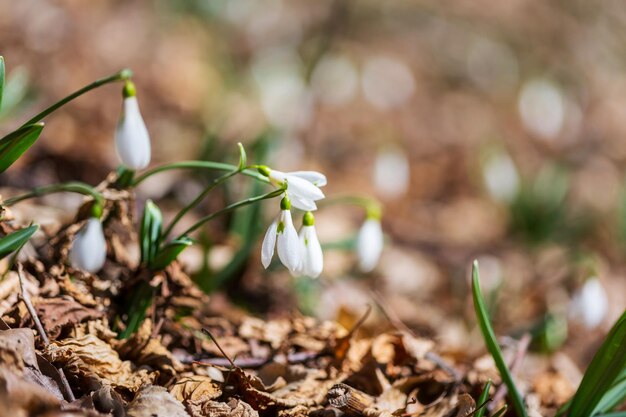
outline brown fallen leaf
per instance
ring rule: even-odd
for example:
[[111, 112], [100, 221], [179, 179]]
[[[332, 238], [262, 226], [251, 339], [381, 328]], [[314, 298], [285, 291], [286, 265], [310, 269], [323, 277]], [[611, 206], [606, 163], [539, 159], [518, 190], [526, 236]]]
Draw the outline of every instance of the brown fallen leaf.
[[78, 386], [84, 390], [91, 391], [99, 389], [102, 383], [108, 383], [115, 387], [123, 388], [131, 392], [136, 392], [142, 385], [152, 383], [157, 375], [144, 369], [136, 370], [130, 361], [122, 361], [110, 345], [93, 335], [89, 334], [79, 338], [51, 342], [44, 350], [44, 356], [53, 363], [62, 365], [71, 376], [78, 381]]
[[198, 403], [219, 398], [222, 394], [221, 383], [216, 382], [211, 378], [207, 376], [194, 375], [194, 376], [183, 377], [172, 385], [169, 392], [178, 400], [184, 403], [191, 401]]
[[160, 386], [149, 385], [141, 388], [133, 400], [128, 406], [126, 411], [128, 417], [190, 417], [182, 403], [173, 397], [165, 388]]
[[205, 402], [201, 404], [192, 403], [189, 408], [192, 417], [203, 417], [207, 416], [216, 417], [258, 417], [259, 415], [257, 411], [253, 409], [250, 405], [240, 400], [232, 398], [227, 403], [212, 401]]
[[55, 339], [61, 334], [62, 330], [87, 320], [96, 319], [101, 317], [102, 313], [91, 308], [87, 308], [71, 299], [61, 298], [53, 298], [43, 299], [39, 298], [35, 303], [36, 310], [48, 335], [51, 339]]

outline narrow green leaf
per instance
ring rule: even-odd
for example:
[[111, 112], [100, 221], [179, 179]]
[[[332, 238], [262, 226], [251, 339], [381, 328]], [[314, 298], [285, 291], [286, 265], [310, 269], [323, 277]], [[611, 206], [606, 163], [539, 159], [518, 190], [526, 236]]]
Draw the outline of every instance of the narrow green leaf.
[[622, 374], [617, 380], [611, 388], [605, 393], [595, 409], [593, 414], [600, 413], [604, 413], [608, 412], [612, 410], [617, 406], [623, 403], [626, 398], [626, 378], [623, 377], [623, 371]]
[[488, 399], [490, 387], [491, 387], [492, 381], [488, 380], [476, 404], [478, 408], [479, 407], [482, 407], [473, 415], [476, 417], [483, 417], [486, 410], [486, 407], [484, 406]]
[[34, 225], [27, 227], [0, 238], [0, 260], [15, 251], [21, 248], [31, 237], [38, 229], [40, 227], [37, 225]]
[[483, 335], [487, 349], [492, 356], [502, 378], [506, 385], [516, 413], [518, 417], [527, 417], [523, 399], [516, 386], [501, 351], [491, 324], [488, 313], [480, 289], [479, 279], [478, 262], [474, 260], [472, 271], [472, 288], [474, 305], [479, 325]]
[[587, 417], [592, 415], [605, 396], [611, 393], [611, 387], [613, 387], [619, 376], [624, 371], [626, 364], [626, 312], [624, 312], [614, 325], [603, 343], [595, 355], [587, 369], [579, 386], [572, 400], [569, 417]]
[[246, 152], [242, 144], [238, 142], [239, 156], [239, 162], [238, 167], [240, 171], [245, 169], [247, 165], [247, 157]]
[[605, 414], [601, 414], [594, 416], [597, 417], [626, 417], [626, 411], [620, 411], [618, 412], [614, 412]]
[[2, 100], [4, 88], [5, 76], [5, 66], [4, 59], [1, 55], [0, 58], [0, 110], [2, 106]]
[[0, 139], [0, 174], [8, 168], [25, 152], [32, 146], [39, 137], [44, 126], [42, 122], [37, 124], [29, 125], [22, 127]]
[[128, 313], [128, 319], [126, 324], [126, 328], [122, 331], [118, 337], [121, 339], [126, 339], [138, 330], [146, 315], [146, 311], [152, 302], [153, 293], [153, 289], [147, 282], [142, 282], [134, 288], [128, 300], [127, 299], [129, 308]]
[[177, 258], [177, 257], [181, 252], [194, 243], [193, 240], [187, 237], [183, 237], [167, 243], [160, 249], [156, 255], [152, 264], [152, 268], [156, 270], [164, 269], [166, 267]]
[[151, 267], [159, 250], [161, 240], [162, 222], [163, 224], [162, 214], [159, 208], [150, 199], [145, 204], [140, 232], [141, 262]]

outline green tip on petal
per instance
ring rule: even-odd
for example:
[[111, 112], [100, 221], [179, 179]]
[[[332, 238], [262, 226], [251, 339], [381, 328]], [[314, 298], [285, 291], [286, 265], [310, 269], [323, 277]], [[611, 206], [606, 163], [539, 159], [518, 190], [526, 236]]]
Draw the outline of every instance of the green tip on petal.
[[258, 172], [267, 177], [271, 176], [270, 175], [271, 170], [268, 166], [264, 165], [261, 165], [257, 167]]
[[132, 81], [128, 80], [127, 80], [123, 88], [122, 94], [124, 98], [127, 98], [136, 96], [136, 90], [135, 85]]
[[291, 208], [291, 204], [290, 200], [286, 195], [281, 201], [280, 206], [282, 211], [283, 210], [290, 210]]
[[314, 216], [312, 212], [308, 211], [304, 214], [303, 219], [303, 225], [306, 226], [313, 226], [315, 222]]
[[120, 79], [125, 80], [129, 80], [133, 75], [133, 73], [131, 69], [130, 69], [127, 68], [120, 71], [119, 74]]
[[372, 204], [368, 205], [366, 209], [366, 215], [367, 219], [381, 220], [382, 216], [382, 208], [380, 204], [376, 204], [372, 203]]
[[97, 219], [99, 219], [101, 218], [103, 213], [103, 209], [102, 205], [98, 203], [94, 203], [91, 209], [91, 215]]

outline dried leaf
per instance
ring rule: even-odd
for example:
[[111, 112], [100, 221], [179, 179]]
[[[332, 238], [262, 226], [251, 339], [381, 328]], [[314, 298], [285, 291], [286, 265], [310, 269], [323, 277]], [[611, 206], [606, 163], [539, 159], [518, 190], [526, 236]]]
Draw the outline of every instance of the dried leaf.
[[193, 376], [185, 377], [174, 383], [170, 389], [170, 393], [178, 400], [182, 402], [195, 401], [193, 402], [199, 403], [218, 398], [222, 395], [221, 384], [206, 376], [193, 375]]
[[226, 403], [210, 401], [201, 404], [191, 404], [189, 408], [191, 413], [192, 417], [203, 417], [207, 416], [216, 417], [257, 417], [260, 415], [250, 405], [240, 400], [232, 398]]
[[189, 417], [189, 415], [185, 410], [183, 404], [173, 397], [165, 388], [159, 386], [149, 385], [142, 388], [137, 394], [134, 399], [127, 407], [127, 413], [128, 417]]
[[44, 327], [50, 338], [54, 339], [58, 337], [63, 329], [88, 320], [102, 317], [102, 313], [90, 308], [85, 307], [73, 300], [62, 298], [49, 298], [47, 299], [38, 299], [35, 304], [35, 307]]

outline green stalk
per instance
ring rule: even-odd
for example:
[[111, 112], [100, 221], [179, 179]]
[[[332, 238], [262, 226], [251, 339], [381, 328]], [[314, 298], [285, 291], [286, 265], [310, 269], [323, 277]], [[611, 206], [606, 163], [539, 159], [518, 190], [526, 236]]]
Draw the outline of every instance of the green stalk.
[[190, 203], [178, 212], [174, 218], [170, 223], [165, 230], [162, 235], [163, 237], [167, 237], [181, 218], [200, 203], [213, 189], [241, 171], [237, 169], [221, 176], [217, 178], [209, 185]]
[[93, 197], [98, 204], [103, 205], [104, 201], [102, 194], [92, 187], [87, 184], [80, 182], [69, 182], [65, 183], [54, 184], [35, 188], [29, 192], [13, 197], [7, 199], [3, 202], [8, 207], [24, 200], [58, 192], [71, 192]]
[[243, 200], [229, 205], [220, 210], [213, 213], [202, 218], [197, 222], [182, 233], [177, 239], [183, 238], [184, 237], [196, 230], [209, 221], [216, 217], [227, 213], [239, 208], [262, 200], [269, 199], [276, 197], [284, 193], [286, 191], [282, 188], [273, 191], [265, 194]]
[[127, 80], [132, 76], [132, 71], [129, 69], [124, 69], [108, 77], [97, 80], [64, 98], [52, 105], [33, 117], [22, 125], [22, 127], [38, 122], [57, 109], [69, 102], [89, 91], [109, 83]]
[[[132, 185], [136, 186], [151, 176], [158, 173], [175, 169], [209, 169], [225, 171], [229, 171], [240, 170], [237, 166], [229, 164], [209, 161], [196, 161], [193, 160], [189, 161], [183, 161], [159, 166], [151, 169], [136, 177]], [[254, 178], [265, 183], [269, 183], [269, 179], [256, 171], [248, 168], [239, 171], [244, 175]]]

